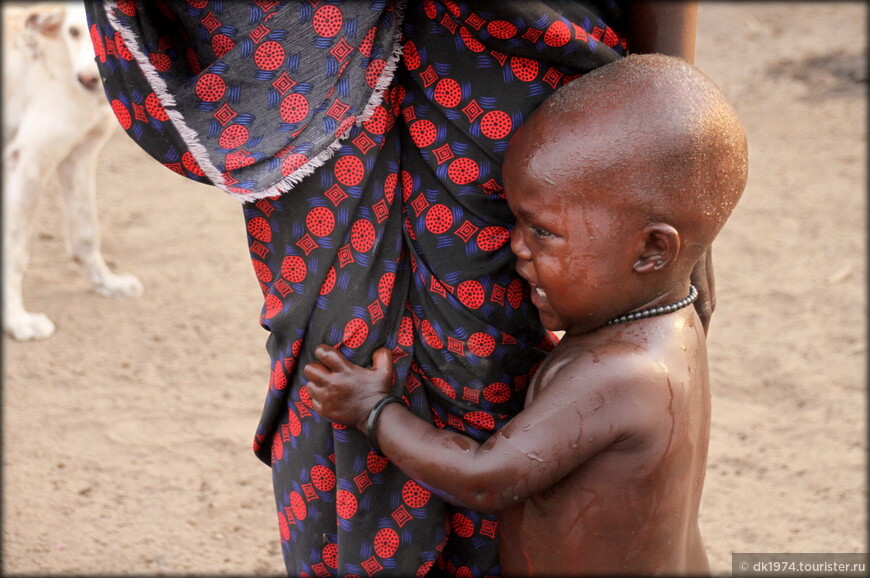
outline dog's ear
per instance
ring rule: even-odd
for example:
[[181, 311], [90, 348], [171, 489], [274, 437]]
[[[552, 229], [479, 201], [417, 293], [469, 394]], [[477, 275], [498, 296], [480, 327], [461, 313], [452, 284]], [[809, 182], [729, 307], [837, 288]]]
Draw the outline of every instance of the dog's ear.
[[26, 27], [34, 30], [43, 35], [50, 37], [58, 37], [64, 18], [64, 7], [51, 7], [49, 8], [40, 8], [33, 11], [26, 20]]

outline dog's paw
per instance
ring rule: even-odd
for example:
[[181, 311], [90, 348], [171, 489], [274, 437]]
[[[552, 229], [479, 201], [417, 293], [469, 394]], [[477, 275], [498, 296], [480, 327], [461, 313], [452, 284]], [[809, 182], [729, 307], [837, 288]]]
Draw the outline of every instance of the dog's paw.
[[7, 318], [4, 321], [4, 328], [15, 340], [22, 341], [41, 340], [50, 337], [55, 331], [55, 325], [48, 317], [41, 313], [31, 313], [23, 312]]
[[138, 297], [142, 295], [143, 291], [143, 285], [139, 279], [134, 275], [130, 274], [119, 274], [106, 278], [103, 282], [96, 284], [94, 288], [97, 293], [106, 297], [113, 298], [121, 298]]

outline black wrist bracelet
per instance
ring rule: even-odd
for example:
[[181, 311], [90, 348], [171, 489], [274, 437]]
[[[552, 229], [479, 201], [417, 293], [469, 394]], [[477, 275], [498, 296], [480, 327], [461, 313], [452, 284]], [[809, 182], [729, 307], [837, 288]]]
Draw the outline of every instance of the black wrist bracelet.
[[367, 424], [367, 438], [372, 450], [378, 455], [383, 456], [377, 443], [375, 432], [376, 425], [382, 411], [389, 403], [404, 403], [401, 399], [392, 395], [388, 395], [378, 401], [372, 409], [368, 417]]

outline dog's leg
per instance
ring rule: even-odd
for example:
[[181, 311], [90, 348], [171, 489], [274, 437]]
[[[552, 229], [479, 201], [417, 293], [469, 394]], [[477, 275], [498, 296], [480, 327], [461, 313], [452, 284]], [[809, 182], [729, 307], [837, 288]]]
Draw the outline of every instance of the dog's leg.
[[3, 269], [3, 329], [18, 341], [44, 339], [54, 334], [55, 326], [44, 314], [27, 312], [23, 303], [23, 276], [29, 262], [29, 248], [36, 201], [46, 181], [46, 176], [33, 158], [25, 158], [20, 147], [11, 142], [4, 155], [3, 231], [4, 250]]
[[94, 287], [95, 291], [105, 296], [114, 298], [135, 297], [142, 294], [143, 286], [139, 279], [131, 274], [118, 274], [112, 273], [105, 262], [101, 252], [100, 230], [96, 201], [96, 170], [99, 153], [111, 133], [97, 130], [89, 133], [88, 138], [78, 146], [74, 150], [59, 166], [58, 171], [66, 207], [66, 214], [69, 230], [69, 246], [73, 257], [80, 262]]

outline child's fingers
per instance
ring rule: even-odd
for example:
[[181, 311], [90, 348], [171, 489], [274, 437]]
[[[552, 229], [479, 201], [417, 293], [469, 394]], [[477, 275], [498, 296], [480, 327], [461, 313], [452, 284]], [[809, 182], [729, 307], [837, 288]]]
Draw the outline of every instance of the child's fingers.
[[373, 353], [373, 368], [376, 373], [392, 373], [393, 369], [393, 358], [391, 350], [384, 348], [380, 348]]
[[310, 382], [314, 382], [316, 385], [320, 386], [324, 384], [326, 380], [332, 372], [328, 367], [321, 363], [317, 362], [313, 362], [304, 366], [303, 370], [303, 374]]
[[324, 392], [323, 388], [318, 386], [315, 382], [311, 381], [305, 386], [307, 390], [310, 397], [311, 397], [312, 407], [316, 412], [322, 414], [323, 410], [323, 403], [321, 399], [321, 396]]
[[347, 369], [350, 363], [338, 350], [333, 347], [326, 344], [322, 344], [317, 346], [314, 352], [316, 358], [326, 367], [333, 371], [341, 371]]

